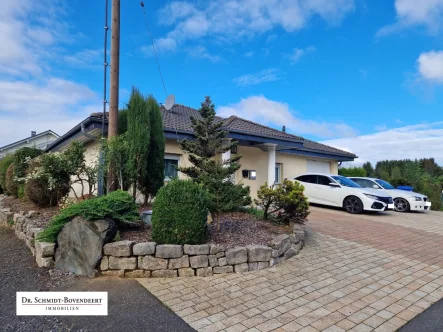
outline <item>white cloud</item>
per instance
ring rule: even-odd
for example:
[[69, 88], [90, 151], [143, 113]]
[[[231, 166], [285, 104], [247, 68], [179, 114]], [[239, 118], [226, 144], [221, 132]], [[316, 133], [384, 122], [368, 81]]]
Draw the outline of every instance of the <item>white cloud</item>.
[[[251, 37], [255, 35], [271, 31], [275, 28], [281, 28], [289, 32], [297, 31], [306, 27], [312, 18], [319, 17], [331, 24], [336, 24], [355, 9], [354, 0], [234, 0], [228, 1], [216, 0], [195, 2], [187, 1], [175, 1], [162, 8], [159, 12], [159, 21], [166, 25], [173, 26], [164, 38], [174, 39], [178, 45], [204, 37], [210, 37], [219, 41], [230, 42], [239, 40], [245, 37]], [[271, 41], [276, 38], [271, 35], [267, 41]]]
[[421, 124], [401, 127], [372, 134], [349, 138], [345, 138], [325, 141], [324, 143], [338, 148], [350, 150], [360, 157], [355, 162], [359, 164], [369, 161], [373, 163], [382, 160], [407, 159], [424, 158], [433, 157], [441, 165], [443, 165], [443, 150], [438, 147], [443, 146], [443, 122], [435, 122], [437, 123]]
[[70, 55], [65, 55], [64, 60], [68, 65], [79, 68], [93, 68], [97, 69], [99, 68], [103, 68], [103, 49], [88, 49], [76, 52]]
[[383, 131], [387, 130], [387, 128], [386, 124], [379, 124], [381, 125], [376, 125], [375, 128], [376, 131]]
[[197, 46], [195, 47], [191, 47], [187, 49], [187, 53], [191, 56], [195, 58], [207, 59], [208, 60], [215, 63], [223, 60], [220, 56], [211, 54], [204, 46]]
[[270, 68], [270, 69], [263, 70], [257, 73], [253, 74], [249, 74], [243, 75], [234, 79], [233, 82], [237, 85], [242, 86], [246, 86], [260, 84], [262, 83], [276, 81], [281, 79], [281, 77], [278, 72], [278, 70], [274, 68]]
[[429, 52], [420, 54], [420, 55], [417, 61], [418, 71], [421, 77], [425, 80], [438, 83], [443, 83], [443, 51], [431, 51]]
[[278, 129], [285, 125], [288, 132], [298, 135], [308, 134], [326, 138], [356, 136], [355, 130], [349, 126], [343, 123], [337, 123], [319, 122], [312, 120], [299, 119], [294, 116], [295, 111], [290, 108], [288, 104], [276, 101], [270, 100], [261, 95], [259, 96], [253, 96], [243, 99], [238, 103], [220, 107], [216, 110], [219, 116], [226, 117], [233, 115], [266, 125], [272, 126]]
[[102, 109], [100, 98], [91, 90], [86, 86], [57, 78], [50, 78], [46, 80], [30, 81], [26, 82], [20, 81], [0, 81], [0, 95], [2, 95], [3, 100], [0, 106], [0, 121], [2, 125], [2, 129], [0, 132], [0, 146], [8, 144], [29, 136], [30, 130], [35, 130], [39, 132], [51, 129], [59, 134], [63, 134], [68, 130], [85, 118], [92, 112], [100, 112]]
[[306, 48], [302, 49], [298, 48], [294, 48], [291, 54], [288, 55], [289, 58], [292, 64], [294, 64], [298, 62], [302, 57], [309, 53], [315, 52], [316, 50], [317, 49], [313, 46], [309, 46]]
[[388, 25], [382, 28], [377, 32], [377, 36], [380, 37], [395, 33], [407, 28], [417, 26], [425, 26], [431, 33], [435, 33], [440, 30], [443, 17], [443, 0], [422, 0], [418, 1], [414, 0], [395, 0], [395, 7], [397, 18], [396, 22], [390, 25]]
[[[2, 98], [0, 105], [0, 147], [29, 136], [31, 129], [40, 132], [50, 129], [60, 134], [66, 132], [92, 112], [101, 111], [102, 107], [102, 101], [91, 89], [84, 85], [54, 76], [53, 69], [62, 59], [64, 64], [63, 69], [65, 75], [72, 66], [89, 65], [99, 51], [70, 52], [73, 54], [68, 56], [64, 44], [73, 42], [73, 38], [69, 31], [69, 23], [65, 20], [66, 12], [63, 2], [50, 0], [33, 1], [29, 0], [2, 1], [0, 13], [0, 39], [1, 43], [0, 52], [0, 94]], [[98, 63], [103, 62], [98, 59]]]

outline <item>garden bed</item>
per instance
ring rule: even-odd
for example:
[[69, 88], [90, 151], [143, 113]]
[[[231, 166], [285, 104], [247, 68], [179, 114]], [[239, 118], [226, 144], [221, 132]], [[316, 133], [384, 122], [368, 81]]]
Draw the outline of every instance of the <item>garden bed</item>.
[[33, 221], [37, 227], [45, 227], [53, 217], [58, 214], [60, 210], [58, 206], [52, 207], [41, 208], [35, 204], [29, 201], [12, 197], [13, 196], [6, 196], [3, 201], [2, 204], [4, 208], [11, 208], [11, 211], [17, 212], [24, 211], [35, 211], [39, 213], [33, 217]]
[[[230, 248], [238, 246], [255, 245], [266, 245], [276, 236], [280, 234], [287, 234], [291, 233], [292, 229], [289, 225], [281, 225], [268, 221], [262, 220], [255, 216], [248, 213], [240, 212], [234, 212], [221, 215], [220, 220], [220, 231], [217, 232], [215, 220], [208, 226], [208, 235], [206, 243], [217, 244], [222, 245], [226, 248]], [[138, 227], [125, 228], [120, 230], [120, 234], [121, 240], [128, 240], [138, 242], [149, 242], [153, 241], [151, 235], [151, 227], [143, 225]]]

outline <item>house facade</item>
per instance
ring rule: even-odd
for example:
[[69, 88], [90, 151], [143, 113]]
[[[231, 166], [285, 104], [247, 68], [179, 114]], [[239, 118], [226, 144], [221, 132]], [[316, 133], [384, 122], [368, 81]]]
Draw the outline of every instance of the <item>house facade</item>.
[[[358, 157], [353, 154], [269, 127], [234, 116], [227, 118], [216, 117], [216, 121], [223, 122], [222, 129], [227, 132], [226, 145], [232, 140], [239, 141], [236, 149], [224, 153], [221, 157], [225, 160], [229, 160], [232, 154], [240, 154], [244, 157], [240, 160], [241, 168], [236, 172], [234, 181], [250, 186], [252, 198], [255, 198], [259, 187], [266, 182], [270, 184], [279, 183], [286, 178], [291, 179], [300, 174], [308, 172], [338, 173], [338, 163], [344, 161], [351, 161]], [[169, 181], [172, 177], [185, 178], [185, 175], [178, 172], [175, 166], [190, 166], [188, 155], [181, 150], [178, 142], [183, 139], [194, 139], [191, 124], [191, 117], [199, 118], [200, 114], [197, 110], [181, 105], [175, 104], [170, 111], [162, 108], [164, 131], [166, 141], [165, 148], [165, 182]], [[52, 144], [46, 151], [58, 151], [67, 147], [73, 139], [84, 143], [86, 148], [86, 159], [88, 163], [94, 163], [98, 161], [99, 145], [98, 138], [101, 134], [103, 119], [101, 114], [92, 114], [91, 116]], [[105, 120], [105, 133], [107, 133], [107, 118]]]
[[33, 147], [41, 150], [45, 150], [50, 144], [59, 138], [57, 134], [51, 130], [46, 131], [38, 134], [34, 131], [31, 131], [31, 136], [16, 142], [7, 145], [0, 148], [0, 159], [9, 154], [13, 153], [17, 150], [24, 147]]

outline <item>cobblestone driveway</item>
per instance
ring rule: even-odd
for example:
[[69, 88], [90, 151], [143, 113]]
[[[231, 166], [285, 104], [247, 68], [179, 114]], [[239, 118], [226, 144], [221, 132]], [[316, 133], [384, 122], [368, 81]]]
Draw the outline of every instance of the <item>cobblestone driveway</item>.
[[206, 278], [140, 279], [140, 283], [156, 296], [198, 331], [375, 331], [394, 331], [435, 302], [443, 297], [443, 213], [438, 212], [403, 214], [394, 213], [354, 216], [339, 211], [313, 207], [307, 226], [308, 234], [306, 246], [299, 255], [271, 269], [241, 274], [220, 275]]

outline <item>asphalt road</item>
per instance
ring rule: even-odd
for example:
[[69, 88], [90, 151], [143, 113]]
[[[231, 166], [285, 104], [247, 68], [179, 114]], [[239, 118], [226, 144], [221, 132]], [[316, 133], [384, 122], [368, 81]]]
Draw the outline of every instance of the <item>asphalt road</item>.
[[434, 304], [426, 310], [417, 316], [401, 328], [400, 328], [399, 332], [443, 332], [443, 299]]
[[[46, 269], [38, 268], [30, 252], [23, 241], [19, 240], [11, 230], [0, 227], [0, 331], [16, 332], [77, 331], [87, 332], [114, 331], [144, 331], [166, 332], [175, 331], [195, 331], [134, 280], [113, 278], [98, 278], [94, 279], [82, 278], [51, 278]], [[108, 316], [59, 316], [55, 317], [41, 316], [16, 316], [16, 291], [49, 291], [108, 291]]]

